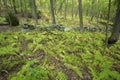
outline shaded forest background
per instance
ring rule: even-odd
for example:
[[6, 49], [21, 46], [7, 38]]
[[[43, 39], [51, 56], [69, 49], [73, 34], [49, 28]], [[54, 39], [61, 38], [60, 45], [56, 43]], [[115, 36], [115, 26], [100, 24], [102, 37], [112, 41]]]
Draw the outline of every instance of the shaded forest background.
[[[8, 12], [10, 12], [14, 13], [22, 19], [21, 24], [23, 24], [23, 22], [29, 22], [30, 17], [31, 19], [35, 19], [36, 23], [38, 23], [40, 25], [47, 25], [52, 23], [52, 19], [50, 5], [50, 1], [48, 0], [35, 0], [37, 1], [31, 0], [1, 0], [0, 3], [1, 7], [0, 8], [1, 13], [0, 14], [1, 16], [5, 16]], [[64, 24], [66, 26], [75, 26], [73, 27], [79, 26], [79, 10], [78, 1], [76, 0], [72, 1], [74, 0], [54, 0], [53, 4], [54, 12], [55, 17], [57, 25], [58, 24]], [[82, 6], [83, 20], [84, 26], [87, 26], [91, 24], [95, 24], [97, 25], [99, 23], [105, 24], [107, 19], [108, 11], [108, 7], [109, 1], [107, 0], [89, 0], [85, 1], [83, 0], [82, 2]], [[111, 0], [110, 21], [111, 21], [110, 23], [111, 25], [114, 20], [116, 9], [117, 5], [116, 7], [117, 1], [115, 0]], [[37, 21], [36, 19], [37, 17], [38, 19]]]

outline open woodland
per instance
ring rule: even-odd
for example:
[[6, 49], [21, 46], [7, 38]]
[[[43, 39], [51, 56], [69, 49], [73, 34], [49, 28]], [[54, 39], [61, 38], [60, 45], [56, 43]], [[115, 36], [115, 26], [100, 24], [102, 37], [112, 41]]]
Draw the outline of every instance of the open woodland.
[[120, 27], [120, 0], [0, 0], [0, 80], [120, 80], [120, 41], [119, 37]]

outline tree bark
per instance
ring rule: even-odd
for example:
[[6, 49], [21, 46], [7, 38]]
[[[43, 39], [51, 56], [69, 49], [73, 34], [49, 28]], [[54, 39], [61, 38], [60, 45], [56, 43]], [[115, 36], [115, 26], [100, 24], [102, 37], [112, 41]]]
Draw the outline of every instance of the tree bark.
[[2, 7], [2, 0], [0, 0], [0, 4]]
[[22, 0], [20, 0], [20, 8], [22, 14], [23, 12], [23, 4]]
[[79, 6], [79, 17], [80, 23], [79, 21], [80, 27], [80, 31], [83, 31], [83, 21], [82, 8], [82, 0], [78, 0]]
[[86, 16], [89, 16], [90, 8], [90, 0], [87, 1], [88, 3], [86, 11]]
[[15, 0], [12, 0], [13, 4], [13, 9], [15, 14], [17, 14], [17, 8], [16, 10]]
[[119, 37], [120, 27], [120, 0], [117, 0], [118, 2], [116, 13], [115, 20], [113, 27], [113, 30], [111, 35], [109, 39], [108, 40], [108, 44], [113, 44], [118, 41]]
[[74, 9], [74, 1], [72, 0], [72, 19], [73, 21]]
[[52, 24], [55, 25], [56, 24], [54, 12], [53, 1], [54, 0], [50, 0], [51, 13], [52, 17]]
[[101, 5], [100, 0], [98, 0], [98, 10], [97, 17], [97, 21], [96, 21], [98, 25], [100, 14], [100, 9]]
[[92, 0], [92, 4], [91, 13], [91, 21], [93, 21], [94, 17], [95, 10], [94, 9], [95, 5], [94, 7], [95, 3], [95, 0]]
[[3, 4], [5, 7], [7, 11], [8, 9], [8, 7], [7, 0], [3, 0]]
[[24, 14], [26, 18], [26, 22], [28, 23], [28, 14], [27, 3], [26, 5], [27, 1], [25, 0], [24, 1]]
[[58, 10], [59, 12], [60, 10], [60, 15], [62, 15], [62, 9], [64, 1], [65, 0], [61, 1], [60, 6]]
[[33, 4], [34, 16], [36, 24], [38, 24], [37, 11], [36, 3], [35, 0], [32, 0]]
[[64, 2], [65, 4], [64, 14], [64, 18], [66, 21], [66, 16], [67, 12], [66, 14], [67, 10], [67, 0], [63, 0], [66, 2]]
[[90, 9], [90, 0], [88, 0], [88, 7], [87, 14], [86, 14], [88, 17], [88, 23], [90, 23], [90, 14], [91, 16]]
[[[0, 0], [0, 10], [1, 12], [2, 5], [2, 1]], [[0, 16], [1, 16], [1, 15], [0, 14]]]
[[[106, 50], [106, 49], [108, 45], [108, 27], [110, 16], [111, 4], [111, 0], [109, 0], [108, 9], [107, 21], [106, 28], [106, 37], [105, 42], [105, 46], [104, 50]], [[105, 52], [107, 51], [103, 51]]]
[[5, 0], [3, 0], [3, 3], [6, 8], [7, 6], [7, 1]]

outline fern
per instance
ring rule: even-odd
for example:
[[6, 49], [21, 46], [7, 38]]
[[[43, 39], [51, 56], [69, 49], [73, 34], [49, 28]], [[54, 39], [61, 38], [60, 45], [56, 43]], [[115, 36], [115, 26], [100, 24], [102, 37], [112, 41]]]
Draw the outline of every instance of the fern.
[[82, 73], [79, 68], [70, 64], [65, 63], [64, 65], [69, 69], [72, 69], [80, 78], [84, 78], [83, 77]]
[[55, 80], [68, 80], [66, 75], [62, 72], [58, 72], [57, 76]]
[[11, 78], [10, 80], [48, 80], [48, 71], [44, 70], [45, 69], [41, 66], [39, 66], [35, 68], [30, 67], [35, 63], [39, 61], [35, 60], [31, 60], [33, 61], [29, 61], [25, 64], [27, 65], [24, 65], [21, 71], [17, 73], [17, 75], [16, 76]]

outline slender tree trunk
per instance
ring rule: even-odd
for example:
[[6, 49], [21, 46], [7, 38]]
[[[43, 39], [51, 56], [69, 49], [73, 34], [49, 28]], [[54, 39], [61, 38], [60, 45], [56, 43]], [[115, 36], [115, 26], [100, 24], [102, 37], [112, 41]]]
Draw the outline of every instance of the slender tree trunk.
[[73, 21], [74, 9], [74, 1], [72, 0], [72, 19]]
[[9, 0], [10, 6], [10, 8], [13, 8], [12, 2], [13, 1]]
[[20, 1], [18, 0], [15, 1], [16, 9], [19, 13], [20, 9], [20, 4], [19, 4], [21, 0]]
[[7, 11], [8, 9], [8, 7], [7, 0], [3, 0], [3, 3], [6, 9]]
[[28, 2], [25, 0], [24, 0], [24, 14], [26, 18], [26, 22], [28, 23], [28, 11], [26, 3]]
[[117, 3], [117, 5], [118, 3], [116, 12], [115, 21], [113, 26], [113, 30], [111, 35], [109, 39], [108, 38], [108, 43], [111, 44], [112, 44], [118, 41], [119, 37], [120, 27], [120, 0], [116, 0], [119, 1]]
[[79, 12], [79, 6], [78, 6], [75, 12], [75, 17], [77, 17]]
[[66, 19], [67, 11], [67, 0], [64, 0], [65, 2], [64, 1], [65, 5], [64, 14], [64, 18], [66, 21], [67, 17]]
[[92, 0], [92, 4], [91, 15], [91, 21], [93, 21], [95, 10], [94, 9], [95, 5], [94, 7], [95, 1], [96, 0]]
[[53, 5], [54, 9], [54, 14], [58, 13], [57, 12], [56, 7], [57, 7], [56, 2], [56, 0], [54, 0], [53, 3], [54, 7]]
[[0, 0], [1, 6], [2, 4], [2, 0]]
[[20, 8], [22, 14], [23, 12], [23, 5], [22, 0], [20, 0]]
[[3, 7], [2, 0], [0, 0], [0, 7], [2, 8]]
[[13, 4], [13, 9], [15, 14], [17, 14], [16, 3], [15, 5], [15, 0], [12, 0]]
[[0, 0], [0, 4], [2, 7], [2, 1]]
[[51, 13], [52, 19], [52, 24], [55, 25], [56, 24], [54, 12], [53, 1], [54, 0], [50, 0]]
[[7, 5], [7, 1], [5, 0], [3, 0], [3, 3], [6, 8]]
[[88, 7], [87, 12], [89, 12], [85, 15], [88, 15], [88, 23], [90, 23], [90, 14], [91, 16], [90, 11], [90, 0], [88, 0]]
[[58, 10], [59, 12], [60, 10], [60, 15], [62, 15], [62, 9], [64, 1], [65, 0], [61, 1], [60, 6]]
[[37, 11], [36, 3], [35, 0], [32, 0], [33, 4], [34, 16], [36, 24], [38, 24]]
[[90, 0], [88, 0], [88, 3], [86, 11], [86, 16], [88, 16], [90, 9], [89, 11], [90, 7]]
[[108, 27], [110, 15], [111, 4], [111, 0], [109, 0], [108, 9], [107, 21], [106, 28], [106, 35], [105, 46], [105, 50], [106, 50], [108, 43]]
[[79, 6], [79, 17], [80, 23], [79, 21], [80, 27], [80, 31], [83, 31], [83, 21], [82, 8], [82, 0], [78, 0]]
[[98, 0], [98, 8], [97, 19], [97, 23], [98, 25], [100, 14], [100, 0]]
[[[2, 1], [0, 0], [0, 10], [1, 12], [2, 5]], [[0, 14], [0, 16], [1, 16], [1, 15]]]

